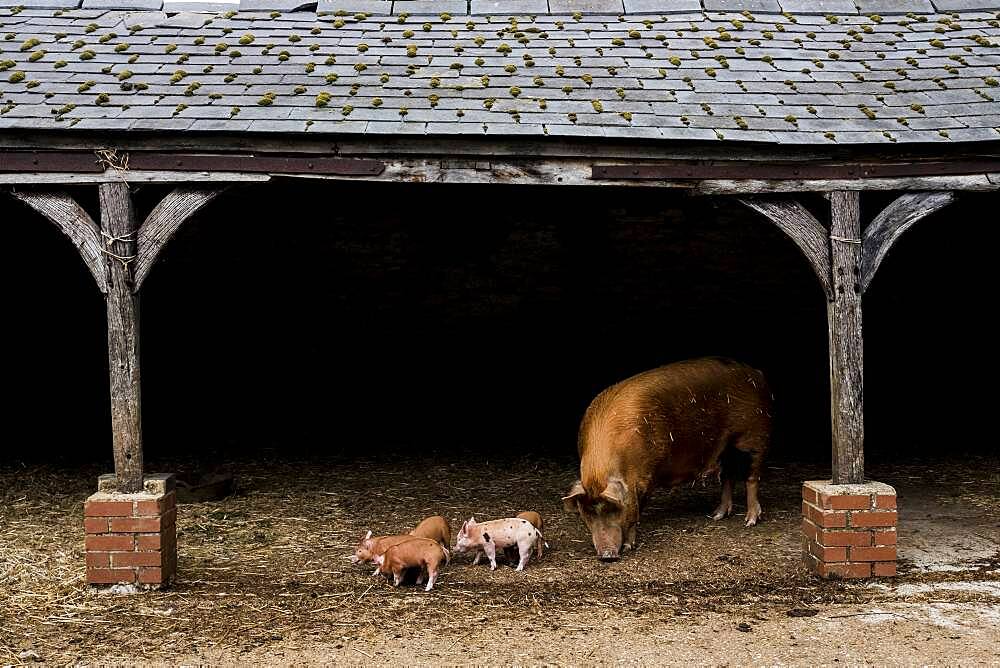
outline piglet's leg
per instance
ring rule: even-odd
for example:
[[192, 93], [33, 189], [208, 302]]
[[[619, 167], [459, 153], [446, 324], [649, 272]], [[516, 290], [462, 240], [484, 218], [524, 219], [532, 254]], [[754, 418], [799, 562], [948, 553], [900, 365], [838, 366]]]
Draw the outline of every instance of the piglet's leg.
[[491, 570], [495, 570], [497, 568], [496, 557], [496, 547], [494, 542], [492, 540], [484, 542], [483, 546], [483, 550], [490, 562], [491, 566]]
[[518, 547], [520, 555], [519, 563], [515, 570], [518, 571], [523, 571], [528, 562], [529, 562], [533, 546], [531, 539], [523, 539], [518, 543]]
[[373, 577], [378, 576], [380, 572], [380, 567], [376, 567], [373, 573], [372, 574]]
[[482, 556], [483, 556], [483, 552], [478, 550], [477, 549], [473, 563], [473, 565], [478, 565]]
[[401, 569], [393, 572], [394, 578], [394, 586], [398, 587], [403, 578]]
[[424, 573], [423, 568], [420, 568], [417, 575], [416, 584], [419, 585], [423, 584], [424, 580]]

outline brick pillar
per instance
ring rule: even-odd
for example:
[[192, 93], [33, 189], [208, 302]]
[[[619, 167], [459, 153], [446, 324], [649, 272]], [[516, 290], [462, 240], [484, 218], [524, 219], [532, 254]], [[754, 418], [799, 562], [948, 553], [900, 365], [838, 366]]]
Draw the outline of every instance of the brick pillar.
[[156, 586], [168, 585], [176, 573], [175, 482], [172, 474], [145, 476], [143, 491], [132, 494], [118, 494], [114, 475], [100, 476], [98, 483], [98, 492], [89, 497], [85, 504], [86, 558], [87, 583], [93, 585], [99, 585], [123, 583]]
[[896, 492], [891, 486], [876, 482], [836, 485], [828, 481], [805, 481], [802, 490], [802, 503], [805, 563], [812, 572], [824, 578], [856, 578], [896, 575], [897, 514], [896, 509]]

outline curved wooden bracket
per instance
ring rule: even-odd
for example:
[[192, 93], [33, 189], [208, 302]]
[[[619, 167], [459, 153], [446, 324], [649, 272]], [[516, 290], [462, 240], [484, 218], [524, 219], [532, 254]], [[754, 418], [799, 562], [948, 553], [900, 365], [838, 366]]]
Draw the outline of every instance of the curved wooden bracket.
[[903, 194], [881, 211], [865, 229], [862, 242], [861, 279], [861, 289], [862, 293], [867, 289], [885, 256], [899, 237], [916, 222], [954, 201], [954, 193], [946, 191], [939, 192], [923, 192]]
[[191, 186], [181, 186], [170, 192], [153, 210], [141, 225], [138, 235], [138, 255], [136, 264], [134, 289], [138, 291], [163, 248], [184, 222], [223, 191], [225, 187], [200, 188]]
[[819, 280], [828, 299], [832, 299], [830, 250], [827, 232], [815, 217], [803, 206], [795, 200], [780, 200], [756, 197], [739, 199], [743, 204], [768, 218], [796, 244], [808, 260]]
[[108, 281], [104, 256], [102, 250], [100, 229], [81, 206], [68, 193], [61, 191], [14, 191], [13, 196], [27, 205], [56, 225], [71, 241], [76, 247], [81, 257], [93, 276], [101, 293], [108, 293]]

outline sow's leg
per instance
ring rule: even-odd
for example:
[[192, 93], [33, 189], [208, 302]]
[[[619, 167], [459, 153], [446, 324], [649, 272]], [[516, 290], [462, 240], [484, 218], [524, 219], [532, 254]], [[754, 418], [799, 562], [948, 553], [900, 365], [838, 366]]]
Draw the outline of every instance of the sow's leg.
[[733, 510], [733, 489], [734, 483], [732, 478], [727, 476], [724, 469], [722, 484], [722, 494], [720, 502], [718, 506], [711, 516], [712, 520], [720, 520], [725, 518], [732, 514]]
[[745, 519], [747, 527], [754, 526], [758, 521], [762, 512], [758, 497], [760, 472], [764, 454], [767, 448], [767, 436], [748, 433], [740, 436], [725, 448], [720, 458], [722, 486], [722, 496], [718, 507], [711, 517], [715, 520], [720, 520], [732, 514], [734, 481], [738, 479], [745, 479], [747, 491], [747, 511]]
[[767, 446], [766, 436], [747, 436], [736, 446], [750, 455], [750, 467], [746, 478], [747, 508], [745, 527], [751, 527], [757, 524], [762, 513], [758, 497], [760, 475], [763, 459]]

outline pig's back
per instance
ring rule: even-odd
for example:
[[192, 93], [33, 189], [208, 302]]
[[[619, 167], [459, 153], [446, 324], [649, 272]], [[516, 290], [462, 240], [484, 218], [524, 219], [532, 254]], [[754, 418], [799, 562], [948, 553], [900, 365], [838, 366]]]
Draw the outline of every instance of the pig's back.
[[397, 535], [384, 536], [377, 539], [373, 550], [375, 554], [382, 554], [386, 552], [391, 548], [415, 538], [415, 537], [409, 534]]
[[[683, 479], [700, 473], [686, 471], [698, 463], [718, 455], [731, 436], [752, 431], [768, 434], [770, 430], [770, 392], [762, 373], [747, 365], [724, 358], [703, 358], [674, 363], [637, 374], [606, 389], [597, 396], [588, 408], [581, 426], [578, 446], [582, 464], [592, 459], [595, 469], [621, 468], [660, 471], [661, 476]], [[678, 471], [670, 473], [670, 461], [676, 462]]]
[[422, 521], [410, 534], [412, 536], [427, 538], [437, 541], [445, 545], [450, 544], [451, 536], [450, 527], [444, 517], [440, 516], [432, 516]]
[[386, 559], [404, 565], [413, 565], [425, 563], [436, 563], [445, 558], [442, 546], [437, 541], [426, 538], [411, 536], [407, 536], [407, 540], [402, 541], [394, 545], [386, 551]]

